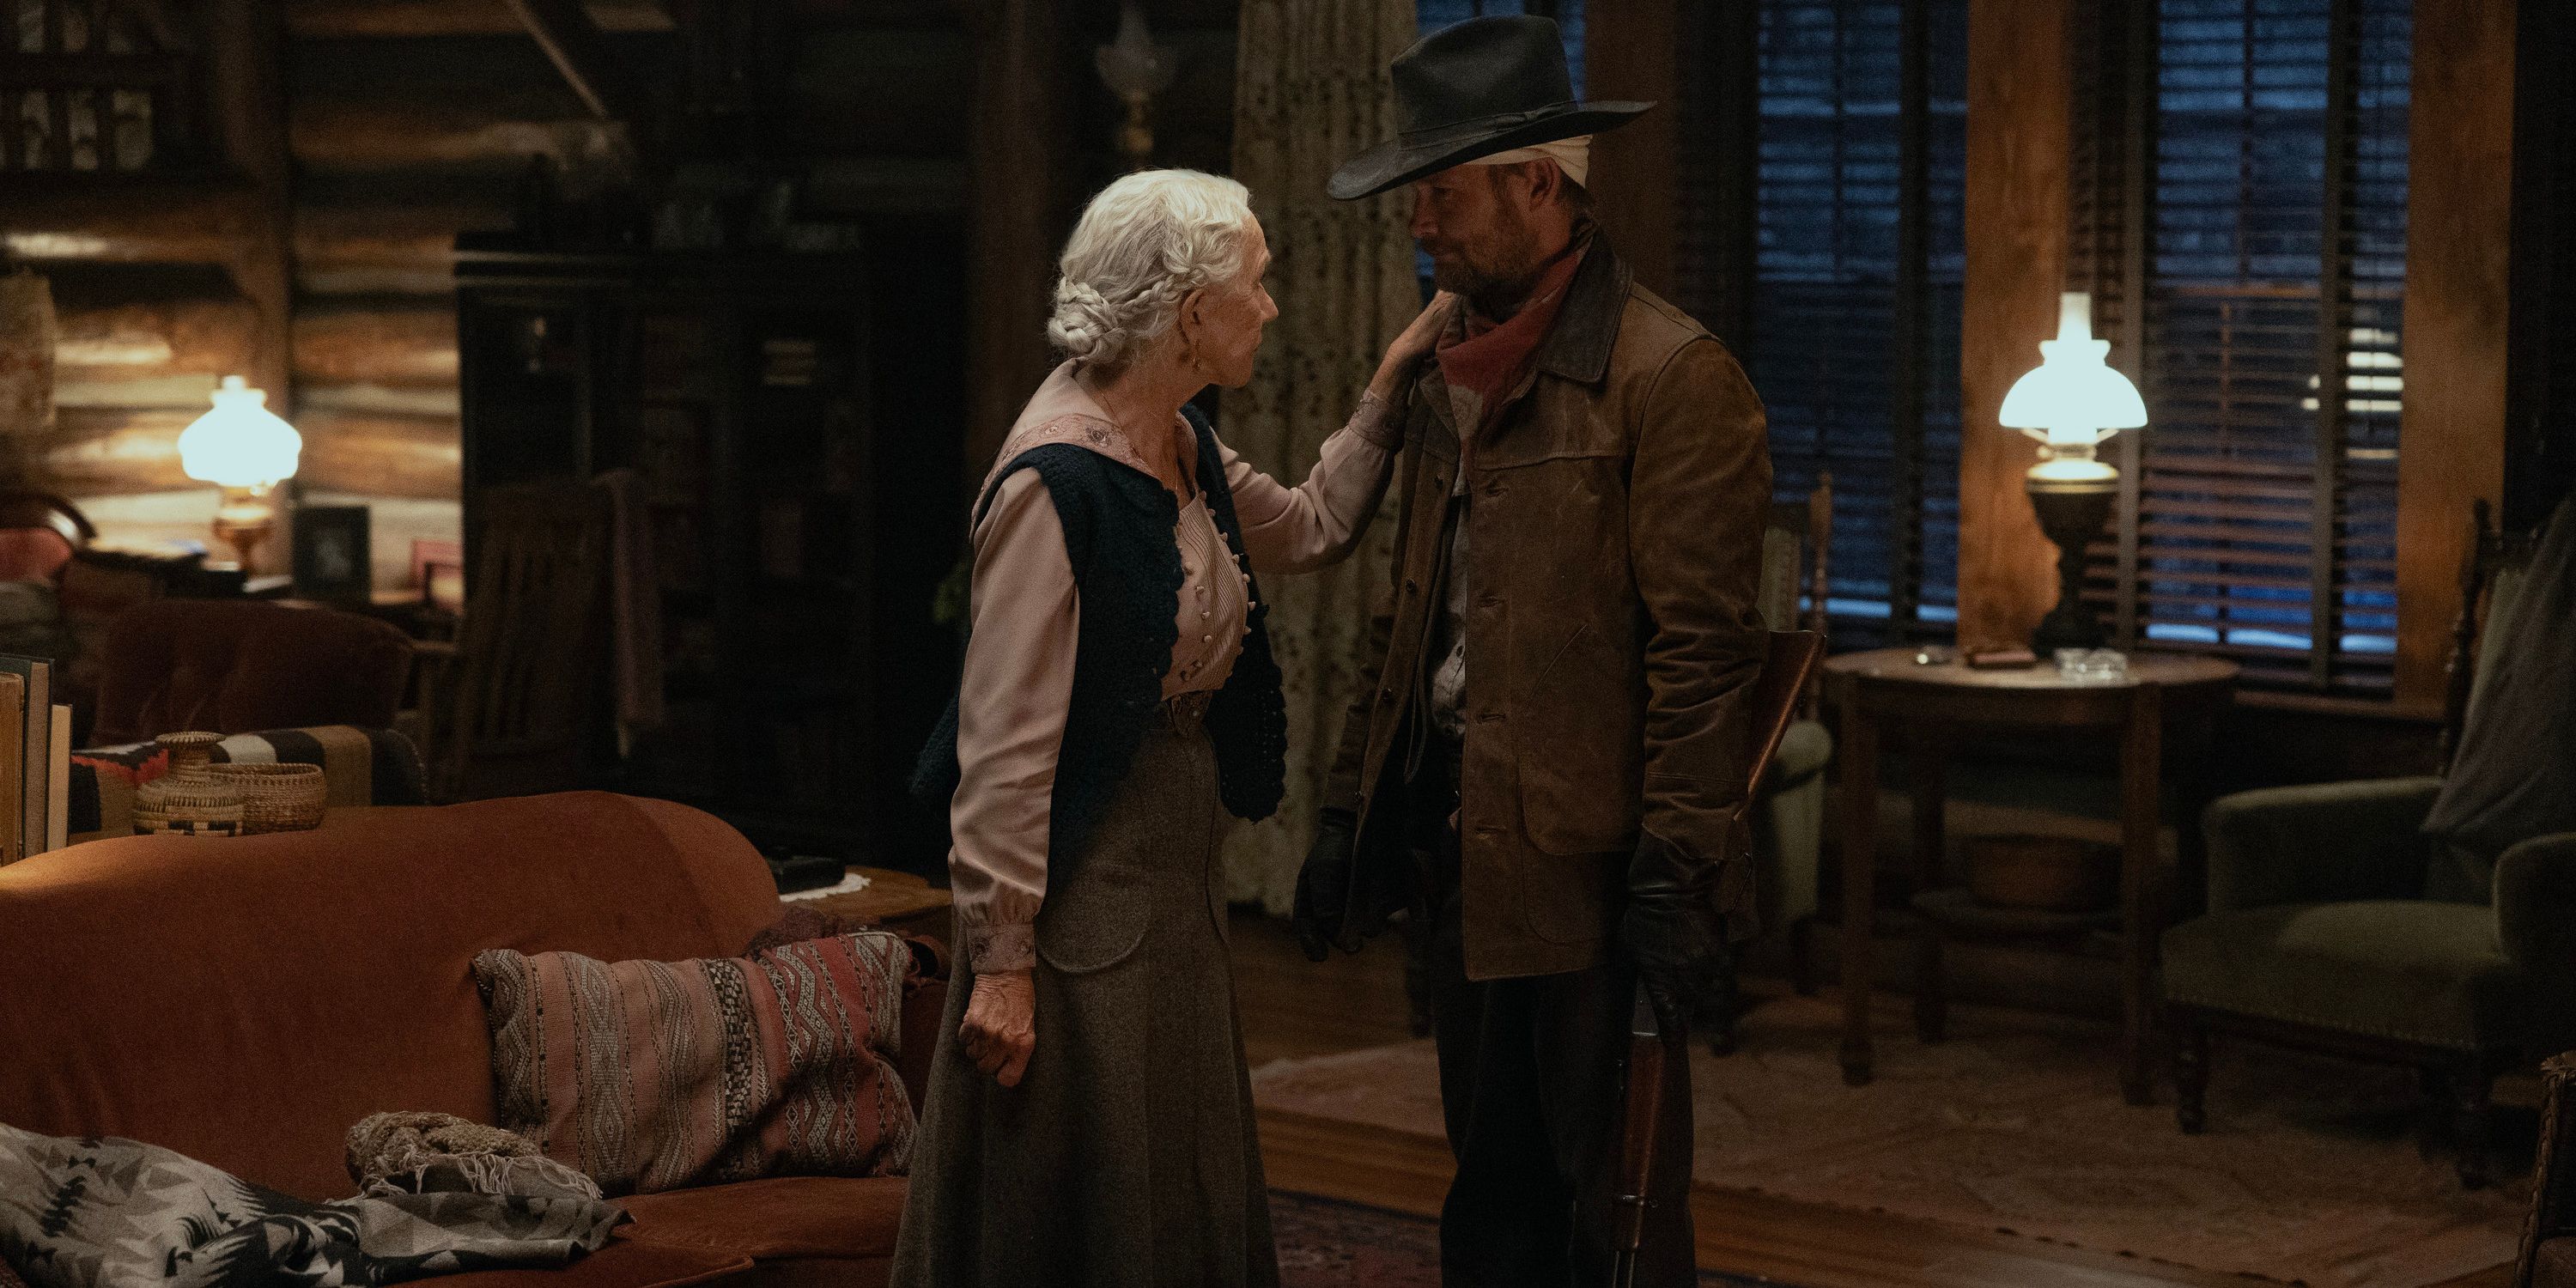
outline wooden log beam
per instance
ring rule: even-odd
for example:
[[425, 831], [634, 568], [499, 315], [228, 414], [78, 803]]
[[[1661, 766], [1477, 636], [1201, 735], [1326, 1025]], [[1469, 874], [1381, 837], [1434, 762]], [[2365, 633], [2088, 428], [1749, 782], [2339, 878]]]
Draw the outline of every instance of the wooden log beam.
[[605, 121], [634, 120], [635, 101], [605, 43], [601, 32], [579, 0], [506, 0], [528, 33], [544, 51], [569, 87], [598, 119]]
[[2035, 460], [2028, 439], [1999, 427], [2000, 405], [2015, 379], [2038, 363], [2037, 343], [2055, 334], [2069, 228], [2071, 61], [2067, 25], [2069, 0], [1970, 0], [1966, 119], [1965, 272], [1961, 328], [1961, 454], [1959, 487], [1958, 638], [1963, 643], [2024, 642], [2055, 599], [2054, 548], [2041, 532], [2024, 490], [2024, 473]]
[[351, 385], [444, 389], [452, 398], [459, 376], [456, 315], [452, 303], [407, 299], [308, 303], [296, 315], [293, 331], [293, 363], [298, 380], [316, 385]]
[[1043, 330], [1053, 289], [1055, 257], [1072, 221], [1070, 117], [1063, 105], [1074, 100], [1067, 29], [1058, 0], [960, 0], [975, 41], [975, 89], [971, 124], [968, 359], [970, 404], [961, 489], [971, 491], [988, 468], [1016, 414], [1048, 372], [1054, 359]]
[[622, 127], [594, 118], [529, 41], [518, 37], [458, 37], [393, 40], [306, 41], [298, 57], [290, 132], [294, 158], [307, 180], [330, 184], [352, 177], [442, 171], [456, 197], [469, 198], [496, 185], [503, 194], [535, 154], [550, 156], [575, 191], [621, 179], [632, 163]]
[[307, 297], [411, 295], [445, 297], [453, 294], [453, 242], [458, 232], [507, 228], [510, 212], [497, 201], [476, 202], [453, 199], [396, 204], [325, 205], [306, 202], [296, 210], [295, 253], [298, 287]]
[[2457, 579], [2474, 500], [2499, 501], [2503, 491], [2510, 265], [2516, 5], [2492, 0], [2417, 0], [2409, 129], [2408, 233], [2402, 350], [2405, 380], [2399, 451], [2396, 705], [2402, 712], [2438, 714], [2443, 705], [2448, 630], [2458, 611]]
[[305, 488], [429, 499], [456, 499], [461, 490], [461, 431], [454, 416], [415, 416], [315, 410], [297, 418], [305, 442], [298, 478]]
[[183, 473], [176, 445], [177, 436], [199, 413], [193, 410], [66, 407], [59, 409], [56, 434], [44, 441], [38, 453], [37, 470], [47, 487], [71, 496], [206, 487]]
[[211, 57], [216, 138], [233, 171], [243, 177], [246, 190], [245, 232], [226, 261], [242, 296], [258, 311], [258, 347], [244, 375], [266, 391], [275, 405], [291, 404], [287, 330], [292, 301], [291, 202], [292, 163], [286, 140], [285, 31], [277, 0], [242, 0], [210, 7], [206, 21]]
[[215, 265], [230, 263], [243, 240], [265, 227], [267, 205], [257, 193], [239, 184], [208, 185], [150, 182], [58, 186], [32, 182], [10, 191], [0, 244], [41, 268], [53, 263], [92, 262]]
[[58, 306], [57, 381], [66, 386], [203, 377], [210, 380], [253, 369], [261, 340], [261, 323], [256, 309], [246, 300], [234, 297]]

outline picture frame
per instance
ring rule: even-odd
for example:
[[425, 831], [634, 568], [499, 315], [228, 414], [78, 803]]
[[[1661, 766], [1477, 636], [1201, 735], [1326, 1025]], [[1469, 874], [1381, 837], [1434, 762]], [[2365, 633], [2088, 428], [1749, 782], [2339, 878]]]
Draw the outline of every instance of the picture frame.
[[292, 579], [298, 597], [332, 603], [365, 604], [372, 598], [372, 564], [370, 510], [365, 506], [306, 506], [295, 510], [292, 531]]
[[453, 613], [462, 613], [464, 597], [464, 565], [461, 541], [416, 538], [411, 541], [411, 566], [408, 585], [420, 591], [424, 604]]

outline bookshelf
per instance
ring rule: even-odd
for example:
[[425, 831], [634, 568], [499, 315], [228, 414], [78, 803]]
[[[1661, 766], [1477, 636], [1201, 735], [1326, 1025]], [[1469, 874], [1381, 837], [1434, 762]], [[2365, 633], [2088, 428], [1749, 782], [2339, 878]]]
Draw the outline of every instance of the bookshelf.
[[903, 462], [880, 459], [868, 264], [858, 256], [745, 253], [581, 253], [512, 249], [506, 240], [460, 237], [457, 270], [467, 568], [473, 568], [477, 494], [493, 485], [586, 478], [622, 466], [640, 473], [663, 619], [669, 723], [622, 758], [601, 755], [607, 786], [707, 807], [763, 843], [825, 850], [857, 861], [874, 851], [892, 735], [881, 729], [878, 631], [884, 619], [927, 615], [880, 593], [881, 498], [908, 484]]

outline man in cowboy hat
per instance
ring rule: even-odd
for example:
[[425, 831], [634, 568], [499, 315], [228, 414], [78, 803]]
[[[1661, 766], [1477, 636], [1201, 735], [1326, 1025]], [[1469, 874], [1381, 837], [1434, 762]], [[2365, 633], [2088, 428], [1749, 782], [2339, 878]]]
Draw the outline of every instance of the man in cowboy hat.
[[[1642, 979], [1672, 1042], [1732, 931], [1749, 933], [1747, 864], [1735, 819], [1745, 783], [1748, 705], [1765, 643], [1755, 604], [1771, 477], [1762, 407], [1734, 359], [1694, 321], [1641, 287], [1587, 215], [1589, 137], [1648, 110], [1644, 102], [1575, 103], [1556, 24], [1541, 17], [1487, 17], [1427, 35], [1392, 64], [1401, 136], [1346, 163], [1330, 182], [1332, 196], [1351, 200], [1411, 185], [1413, 234], [1433, 261], [1436, 283], [1468, 304], [1416, 378], [1405, 414], [1402, 505], [1388, 610], [1373, 621], [1377, 671], [1350, 711], [1317, 840], [1301, 874], [1295, 924], [1310, 956], [1357, 945], [1404, 908], [1422, 920], [1447, 1131], [1459, 1164], [1441, 1223], [1448, 1284], [1600, 1284], [1610, 1276], [1623, 1057], [1634, 992]], [[1675, 1078], [1660, 1123], [1639, 1284], [1694, 1283], [1687, 1191], [1692, 1140], [1686, 1078]]]

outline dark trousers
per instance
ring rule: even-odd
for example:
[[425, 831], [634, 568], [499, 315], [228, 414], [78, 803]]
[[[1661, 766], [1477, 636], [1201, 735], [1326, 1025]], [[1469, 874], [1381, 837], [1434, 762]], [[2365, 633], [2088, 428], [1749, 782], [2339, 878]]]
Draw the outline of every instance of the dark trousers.
[[[1612, 1284], [1617, 1241], [1625, 1068], [1636, 983], [1634, 970], [1618, 964], [1561, 974], [1476, 982], [1466, 979], [1463, 960], [1458, 842], [1447, 821], [1456, 801], [1454, 771], [1439, 785], [1453, 759], [1434, 752], [1410, 791], [1412, 836], [1423, 862], [1429, 933], [1417, 940], [1429, 989], [1446, 1129], [1458, 1166], [1440, 1221], [1445, 1288], [1593, 1288]], [[1687, 1288], [1696, 1283], [1695, 1248], [1688, 1199], [1693, 1135], [1686, 1034], [1667, 1034], [1667, 1076], [1644, 1234], [1633, 1283], [1643, 1288]]]

